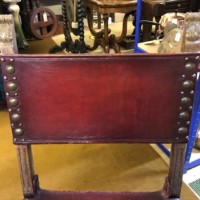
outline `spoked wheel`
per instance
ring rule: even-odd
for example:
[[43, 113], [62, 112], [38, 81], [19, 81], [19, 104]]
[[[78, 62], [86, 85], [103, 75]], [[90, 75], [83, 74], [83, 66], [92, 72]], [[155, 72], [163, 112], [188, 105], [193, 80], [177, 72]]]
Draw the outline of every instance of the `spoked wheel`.
[[31, 31], [34, 36], [39, 39], [45, 39], [50, 37], [54, 35], [57, 29], [58, 24], [57, 19], [55, 15], [50, 9], [42, 7], [38, 8], [36, 8], [33, 12], [31, 16], [30, 23]]

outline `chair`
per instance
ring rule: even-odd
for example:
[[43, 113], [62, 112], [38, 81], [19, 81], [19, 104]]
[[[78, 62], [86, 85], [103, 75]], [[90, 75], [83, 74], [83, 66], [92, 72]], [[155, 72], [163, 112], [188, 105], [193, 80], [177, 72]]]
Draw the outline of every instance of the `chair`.
[[[51, 200], [78, 199], [85, 200], [116, 199], [121, 200], [148, 199], [179, 199], [181, 190], [183, 168], [185, 159], [185, 149], [188, 139], [194, 92], [198, 62], [197, 54], [161, 55], [139, 54], [131, 54], [129, 55], [80, 55], [76, 56], [70, 55], [1, 55], [1, 62], [4, 79], [4, 84], [7, 96], [7, 103], [10, 116], [14, 144], [16, 144], [21, 174], [23, 192], [25, 200]], [[172, 143], [169, 171], [164, 187], [155, 192], [134, 193], [130, 192], [102, 192], [61, 192], [44, 190], [40, 188], [38, 176], [34, 172], [33, 160], [30, 147], [35, 144], [43, 144], [96, 143], [158, 143]]]
[[[119, 53], [120, 51], [118, 44], [118, 43], [122, 41], [126, 35], [127, 31], [127, 21], [129, 16], [134, 14], [134, 13], [136, 9], [137, 1], [135, 0], [126, 0], [122, 1], [116, 0], [115, 1], [111, 0], [85, 0], [83, 2], [87, 12], [88, 23], [90, 31], [95, 38], [94, 44], [93, 47], [89, 48], [90, 51], [94, 50], [100, 45], [103, 49], [105, 53], [109, 53], [110, 49], [113, 48], [116, 53]], [[108, 27], [108, 22], [109, 14], [111, 13], [124, 13], [125, 15], [123, 20], [123, 24], [121, 36], [117, 37], [113, 34], [109, 34], [111, 33], [111, 31]], [[93, 27], [93, 10], [94, 10], [98, 13], [103, 15], [104, 27], [104, 29], [98, 32], [95, 31]]]

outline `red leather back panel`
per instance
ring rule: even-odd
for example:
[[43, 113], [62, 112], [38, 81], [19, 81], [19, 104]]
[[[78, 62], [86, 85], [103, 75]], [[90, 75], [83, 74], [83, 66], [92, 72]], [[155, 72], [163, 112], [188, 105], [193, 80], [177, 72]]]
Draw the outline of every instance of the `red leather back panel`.
[[[20, 121], [13, 122], [13, 127], [14, 141], [16, 144], [27, 143], [80, 143], [103, 142], [185, 142], [188, 132], [184, 133], [178, 133], [179, 127], [190, 127], [185, 123], [191, 119], [184, 120], [180, 122], [179, 116], [181, 111], [181, 98], [190, 95], [191, 100], [193, 98], [190, 94], [194, 88], [195, 80], [192, 88], [183, 92], [183, 83], [187, 76], [185, 69], [186, 62], [185, 55], [118, 55], [112, 56], [108, 55], [102, 56], [25, 56], [15, 55], [13, 64], [9, 61], [10, 57], [5, 57], [5, 61], [3, 64], [3, 74], [9, 79], [5, 80], [5, 85], [12, 79], [17, 85], [17, 89], [12, 92], [5, 87], [9, 94], [8, 101], [10, 97], [17, 98], [19, 103], [15, 106], [10, 106], [10, 115], [17, 113], [20, 115]], [[15, 68], [14, 74], [8, 74], [5, 68], [7, 64], [12, 64]], [[19, 128], [24, 132], [21, 134], [16, 134], [15, 129]], [[195, 56], [190, 56], [193, 62]], [[186, 73], [186, 77], [181, 76]], [[188, 112], [188, 108], [184, 108]]]

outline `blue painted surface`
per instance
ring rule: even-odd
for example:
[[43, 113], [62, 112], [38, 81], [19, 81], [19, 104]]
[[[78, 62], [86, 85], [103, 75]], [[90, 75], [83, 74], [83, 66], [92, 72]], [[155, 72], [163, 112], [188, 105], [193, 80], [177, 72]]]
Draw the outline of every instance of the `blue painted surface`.
[[148, 53], [146, 51], [138, 47], [137, 46], [135, 50], [134, 48], [134, 53]]
[[137, 3], [136, 13], [136, 17], [135, 32], [134, 47], [134, 52], [137, 53], [142, 53], [145, 51], [140, 51], [142, 50], [138, 48], [138, 44], [140, 40], [140, 21], [141, 17], [142, 5], [142, 0], [138, 0]]
[[162, 144], [157, 144], [158, 147], [169, 157], [170, 157], [170, 151]]
[[192, 153], [193, 145], [194, 147], [195, 140], [197, 133], [198, 127], [200, 120], [200, 77], [198, 77], [195, 90], [194, 102], [193, 109], [192, 117], [191, 121], [190, 132], [189, 139], [186, 152], [186, 157], [184, 173], [186, 173], [188, 169], [189, 169], [195, 166], [200, 165], [200, 159], [198, 159], [194, 161], [190, 162], [190, 158]]
[[198, 159], [191, 162], [188, 162], [186, 166], [185, 164], [185, 168], [184, 173], [186, 173], [188, 169], [194, 168], [195, 167], [199, 165], [200, 165], [200, 159]]

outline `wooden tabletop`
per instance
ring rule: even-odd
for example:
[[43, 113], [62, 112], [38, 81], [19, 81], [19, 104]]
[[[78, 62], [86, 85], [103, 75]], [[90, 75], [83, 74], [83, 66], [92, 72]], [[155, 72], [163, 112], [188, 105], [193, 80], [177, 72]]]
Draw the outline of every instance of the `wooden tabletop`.
[[91, 9], [91, 7], [101, 13], [116, 13], [114, 12], [124, 13], [131, 12], [131, 11], [136, 9], [137, 4], [137, 0], [122, 0], [124, 1], [118, 0], [84, 0], [84, 2], [85, 6], [90, 7]]

